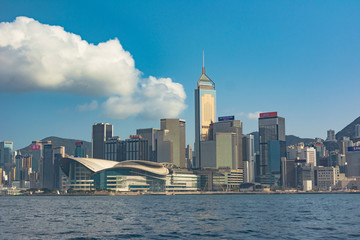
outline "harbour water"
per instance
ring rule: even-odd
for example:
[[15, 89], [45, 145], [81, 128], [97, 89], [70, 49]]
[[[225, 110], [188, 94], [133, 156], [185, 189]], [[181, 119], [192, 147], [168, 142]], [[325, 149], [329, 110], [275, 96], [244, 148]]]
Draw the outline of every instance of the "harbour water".
[[360, 194], [293, 194], [247, 195], [221, 195], [127, 196], [30, 196], [0, 197], [0, 239], [169, 239], [173, 238], [184, 239], [360, 239]]

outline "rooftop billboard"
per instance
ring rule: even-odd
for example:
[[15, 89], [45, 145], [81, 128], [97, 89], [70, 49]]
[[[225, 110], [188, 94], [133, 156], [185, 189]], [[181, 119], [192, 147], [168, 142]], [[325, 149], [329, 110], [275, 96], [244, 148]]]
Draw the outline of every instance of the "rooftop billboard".
[[360, 146], [354, 146], [352, 147], [348, 147], [348, 151], [360, 151]]
[[233, 116], [221, 116], [223, 117], [218, 117], [218, 121], [224, 121], [235, 120], [235, 117]]
[[31, 150], [40, 150], [41, 148], [41, 146], [39, 145], [32, 145], [31, 148]]
[[277, 116], [277, 112], [267, 112], [265, 113], [260, 113], [260, 118], [272, 117], [276, 117]]

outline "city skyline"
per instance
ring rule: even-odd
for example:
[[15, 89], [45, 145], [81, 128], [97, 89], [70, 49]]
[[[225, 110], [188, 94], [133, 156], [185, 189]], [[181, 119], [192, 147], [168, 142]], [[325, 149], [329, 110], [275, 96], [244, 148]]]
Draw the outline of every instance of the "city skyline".
[[[124, 65], [115, 64], [106, 69], [110, 74], [103, 79], [92, 76], [86, 65], [79, 67], [82, 72], [75, 83], [68, 88], [56, 85], [48, 86], [53, 72], [37, 72], [38, 76], [45, 79], [45, 84], [35, 77], [27, 79], [27, 74], [13, 82], [14, 72], [28, 65], [17, 65], [17, 68], [1, 69], [0, 82], [0, 101], [4, 103], [1, 115], [4, 123], [0, 129], [2, 141], [14, 141], [14, 149], [18, 149], [49, 136], [55, 136], [91, 141], [91, 127], [94, 122], [107, 122], [114, 125], [114, 134], [124, 139], [140, 128], [159, 128], [159, 119], [164, 118], [181, 118], [187, 121], [186, 133], [187, 143], [193, 146], [195, 137], [194, 92], [196, 82], [201, 74], [202, 54], [204, 49], [206, 72], [216, 84], [217, 97], [216, 106], [217, 116], [232, 115], [243, 122], [243, 134], [258, 130], [258, 112], [277, 112], [286, 119], [286, 134], [312, 138], [319, 137], [326, 139], [326, 130], [333, 129], [337, 132], [360, 115], [348, 96], [356, 96], [359, 85], [359, 48], [360, 32], [358, 28], [360, 4], [355, 1], [346, 2], [334, 1], [324, 3], [282, 2], [278, 3], [252, 2], [231, 2], [226, 6], [216, 2], [185, 2], [119, 3], [109, 2], [96, 5], [94, 1], [84, 6], [83, 2], [57, 4], [40, 1], [30, 3], [1, 1], [0, 18], [0, 51], [4, 57], [13, 56], [8, 50], [8, 45], [15, 44], [16, 40], [2, 34], [6, 31], [5, 25], [21, 32], [25, 28], [18, 28], [16, 17], [24, 16], [23, 21], [38, 21], [39, 34], [51, 45], [51, 38], [45, 34], [50, 26], [61, 26], [64, 32], [77, 35], [92, 47], [107, 46], [111, 50], [116, 49], [130, 67], [121, 72], [112, 73], [114, 68]], [[112, 51], [101, 51], [88, 57], [105, 65], [106, 53], [115, 58]], [[135, 92], [126, 102], [130, 108], [116, 112], [108, 111], [125, 103], [123, 98], [129, 92]], [[130, 81], [117, 80], [123, 84], [112, 83], [111, 76], [129, 76]], [[85, 75], [92, 81], [87, 82], [91, 89], [87, 89], [81, 81]], [[170, 91], [163, 94], [157, 87], [164, 87]], [[36, 46], [36, 53], [43, 54], [41, 46]], [[7, 61], [14, 61], [13, 66], [19, 59], [7, 57]], [[136, 79], [138, 84], [146, 84], [145, 89], [130, 80]], [[66, 68], [71, 74], [64, 77], [74, 76], [71, 67]], [[34, 44], [20, 46], [30, 49]], [[62, 65], [55, 61], [55, 67]], [[66, 45], [68, 51], [74, 49]], [[109, 84], [110, 89], [102, 85]]]

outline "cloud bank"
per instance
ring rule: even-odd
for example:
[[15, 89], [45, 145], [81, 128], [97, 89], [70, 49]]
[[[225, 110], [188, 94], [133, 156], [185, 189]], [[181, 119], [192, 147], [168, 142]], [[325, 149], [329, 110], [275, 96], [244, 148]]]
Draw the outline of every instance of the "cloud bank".
[[261, 111], [259, 111], [252, 113], [248, 113], [247, 115], [248, 119], [253, 120], [257, 120], [259, 117], [259, 113], [260, 115]]
[[[18, 92], [39, 91], [49, 91], [64, 92], [99, 97], [109, 97], [101, 106], [103, 113], [112, 118], [121, 119], [135, 115], [147, 118], [172, 117], [178, 116], [186, 107], [184, 103], [186, 96], [182, 85], [174, 82], [169, 78], [141, 78], [142, 73], [135, 67], [135, 62], [130, 53], [124, 50], [118, 39], [114, 39], [94, 45], [84, 40], [78, 35], [67, 32], [60, 26], [51, 26], [27, 17], [17, 17], [14, 22], [0, 22], [0, 91], [14, 91]], [[78, 111], [96, 110], [99, 104], [94, 99], [91, 103], [77, 106]]]

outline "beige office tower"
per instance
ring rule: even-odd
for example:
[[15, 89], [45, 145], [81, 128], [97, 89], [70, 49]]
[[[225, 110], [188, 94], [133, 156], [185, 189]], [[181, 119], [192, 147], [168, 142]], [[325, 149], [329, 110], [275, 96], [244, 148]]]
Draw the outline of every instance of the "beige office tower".
[[209, 133], [210, 133], [208, 141], [201, 142], [202, 167], [220, 168], [237, 169], [244, 169], [242, 146], [242, 122], [239, 120], [222, 120], [212, 124]]
[[186, 168], [185, 141], [186, 143], [185, 136], [185, 120], [179, 119], [160, 119], [161, 131], [160, 129], [157, 134], [157, 162], [168, 162], [173, 164], [181, 168]]
[[203, 63], [202, 74], [197, 83], [197, 89], [195, 89], [195, 141], [194, 145], [195, 155], [195, 162], [193, 162], [193, 168], [201, 168], [203, 159], [201, 155], [202, 153], [201, 149], [202, 143], [208, 141], [210, 136], [210, 125], [215, 122], [216, 112], [216, 95], [215, 84], [205, 73], [205, 68]]

